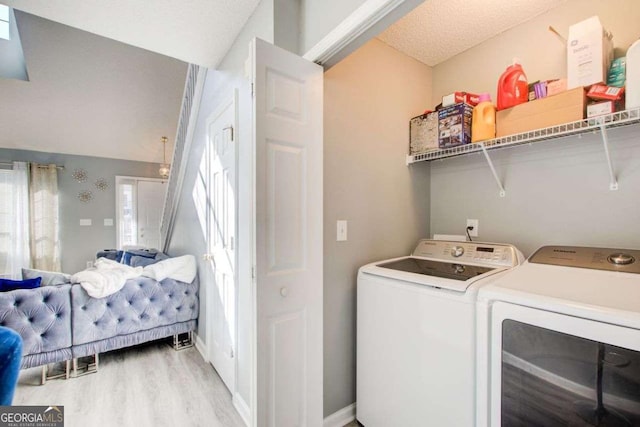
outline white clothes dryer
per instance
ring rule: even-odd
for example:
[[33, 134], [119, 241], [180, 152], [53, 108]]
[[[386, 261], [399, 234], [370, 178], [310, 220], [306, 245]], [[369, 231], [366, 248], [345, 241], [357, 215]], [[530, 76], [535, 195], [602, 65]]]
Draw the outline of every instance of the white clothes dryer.
[[503, 275], [487, 286], [480, 289], [478, 297], [477, 426], [640, 426], [640, 250], [549, 246], [540, 249], [525, 263]]
[[358, 421], [366, 427], [413, 426], [472, 426], [474, 421], [475, 357], [475, 302], [478, 289], [523, 260], [521, 253], [511, 245], [487, 243], [426, 240], [420, 240], [412, 255], [374, 263], [362, 267], [358, 273], [357, 314], [357, 398], [356, 413]]

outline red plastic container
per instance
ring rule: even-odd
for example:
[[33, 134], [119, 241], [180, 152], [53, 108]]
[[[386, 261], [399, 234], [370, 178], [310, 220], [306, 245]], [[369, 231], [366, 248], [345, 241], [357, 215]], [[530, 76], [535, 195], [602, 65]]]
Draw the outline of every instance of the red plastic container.
[[499, 79], [497, 91], [497, 109], [500, 110], [506, 109], [528, 101], [528, 83], [526, 75], [520, 64], [515, 61], [513, 65], [509, 66]]

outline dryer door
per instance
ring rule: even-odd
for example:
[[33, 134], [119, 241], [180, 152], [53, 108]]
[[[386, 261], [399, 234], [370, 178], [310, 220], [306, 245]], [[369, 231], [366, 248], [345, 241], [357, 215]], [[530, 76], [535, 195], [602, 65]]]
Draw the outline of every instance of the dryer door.
[[492, 306], [490, 364], [491, 426], [543, 425], [548, 427], [557, 426], [640, 425], [640, 330], [627, 328], [501, 302], [497, 302]]

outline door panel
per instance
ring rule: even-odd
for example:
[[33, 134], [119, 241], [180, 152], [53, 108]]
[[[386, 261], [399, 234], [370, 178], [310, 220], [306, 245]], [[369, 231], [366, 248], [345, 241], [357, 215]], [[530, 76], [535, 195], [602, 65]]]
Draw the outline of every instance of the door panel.
[[211, 264], [214, 275], [214, 282], [209, 290], [213, 291], [208, 298], [208, 308], [209, 352], [212, 363], [231, 392], [235, 392], [236, 373], [235, 369], [236, 337], [236, 291], [237, 285], [236, 266], [237, 262], [235, 245], [236, 227], [237, 186], [236, 175], [237, 162], [236, 155], [236, 144], [233, 138], [236, 124], [236, 104], [235, 95], [207, 120], [208, 139], [206, 153], [208, 157], [209, 177], [208, 195], [210, 200], [208, 241]]
[[257, 334], [255, 354], [256, 368], [255, 425], [272, 427], [321, 426], [323, 421], [322, 392], [322, 272], [322, 112], [323, 68], [295, 55], [257, 39], [253, 44], [255, 98], [254, 103], [256, 170], [255, 188], [256, 242], [256, 268], [255, 291], [257, 319]]
[[159, 248], [160, 244], [160, 225], [165, 193], [165, 182], [157, 181], [145, 181], [141, 180], [137, 182], [137, 209], [138, 235], [137, 244], [149, 248]]

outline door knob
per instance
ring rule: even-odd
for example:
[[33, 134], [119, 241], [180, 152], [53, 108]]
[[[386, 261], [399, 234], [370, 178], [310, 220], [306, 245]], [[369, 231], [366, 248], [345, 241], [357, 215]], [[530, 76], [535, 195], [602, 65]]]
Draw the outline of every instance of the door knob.
[[286, 297], [288, 296], [289, 292], [287, 287], [282, 287], [280, 290], [280, 294], [282, 297]]

